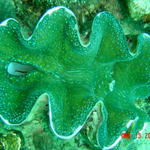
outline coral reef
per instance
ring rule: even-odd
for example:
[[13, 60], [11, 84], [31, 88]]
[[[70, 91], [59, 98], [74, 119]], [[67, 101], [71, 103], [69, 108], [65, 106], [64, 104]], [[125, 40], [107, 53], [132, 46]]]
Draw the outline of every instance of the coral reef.
[[0, 149], [3, 150], [1, 149], [8, 150], [13, 150], [11, 149], [15, 150], [19, 150], [21, 146], [21, 140], [15, 133], [11, 132], [8, 134], [9, 133], [0, 136], [0, 141], [1, 145]]
[[121, 1], [115, 0], [67, 0], [49, 0], [51, 1], [43, 0], [42, 1], [36, 0], [14, 0], [15, 7], [16, 13], [16, 18], [20, 23], [21, 21], [23, 27], [28, 31], [28, 34], [31, 34], [36, 24], [39, 19], [45, 12], [47, 10], [54, 7], [62, 5], [65, 6], [74, 12], [75, 16], [76, 15], [79, 26], [79, 31], [80, 29], [81, 36], [88, 38], [91, 31], [91, 26], [94, 18], [97, 13], [101, 11], [107, 11], [112, 12], [115, 17], [119, 20], [125, 32], [125, 35], [133, 34], [136, 35], [143, 32], [150, 32], [150, 27], [148, 23], [133, 20], [129, 13], [130, 9], [128, 1], [126, 2], [125, 0]]

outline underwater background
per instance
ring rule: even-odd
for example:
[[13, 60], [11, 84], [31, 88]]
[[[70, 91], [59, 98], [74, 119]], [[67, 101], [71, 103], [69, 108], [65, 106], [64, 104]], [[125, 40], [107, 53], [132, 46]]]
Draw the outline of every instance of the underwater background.
[[[150, 147], [150, 35], [150, 0], [0, 0], [0, 77], [0, 118], [0, 150], [102, 150], [112, 149], [115, 150], [148, 150]], [[11, 65], [16, 65], [20, 70], [17, 74], [12, 71]], [[52, 14], [52, 18], [48, 19], [46, 15]], [[49, 94], [51, 102], [48, 101], [48, 97], [45, 93]], [[14, 19], [5, 22], [3, 21], [9, 18]], [[67, 26], [61, 35], [63, 26]], [[59, 46], [64, 42], [67, 36], [66, 44]], [[28, 43], [23, 39], [32, 39]], [[131, 134], [120, 134], [124, 131]], [[67, 19], [67, 23], [63, 23], [63, 19]], [[49, 49], [54, 49], [54, 52], [49, 52]], [[79, 56], [72, 52], [79, 52]], [[17, 24], [14, 20], [18, 20]], [[9, 74], [7, 76], [6, 69]], [[29, 73], [29, 77], [25, 75]], [[24, 102], [24, 97], [27, 98]], [[54, 117], [51, 117], [51, 112]], [[10, 62], [16, 62], [16, 64]]]

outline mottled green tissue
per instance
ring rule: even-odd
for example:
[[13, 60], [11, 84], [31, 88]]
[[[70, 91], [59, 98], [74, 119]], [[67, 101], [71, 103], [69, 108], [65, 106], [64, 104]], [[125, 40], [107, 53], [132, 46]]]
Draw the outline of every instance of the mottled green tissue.
[[49, 101], [49, 113], [50, 127], [56, 136], [67, 139], [72, 137], [77, 134], [84, 124], [97, 102], [103, 104], [102, 116], [103, 118], [96, 135], [99, 142], [99, 147], [103, 147], [108, 146], [114, 143], [116, 139], [120, 136], [122, 131], [127, 131], [126, 125], [131, 120], [137, 119], [137, 122], [133, 129], [133, 132], [140, 130], [144, 122], [149, 119], [146, 114], [136, 107], [135, 102], [136, 98], [145, 98], [150, 96], [150, 36], [147, 34], [141, 34], [138, 38], [136, 52], [132, 53], [128, 47], [124, 34], [120, 25], [110, 12], [102, 12], [98, 14], [93, 21], [92, 30], [88, 43], [86, 44], [81, 40], [76, 19], [73, 13], [68, 9], [64, 7], [55, 7], [44, 14], [37, 24], [31, 36], [27, 38], [22, 35], [19, 23], [13, 19], [8, 19], [0, 24], [0, 115], [3, 121], [8, 124], [20, 124], [25, 122], [39, 96], [44, 93], [47, 93], [47, 98]]
[[11, 0], [6, 0], [8, 1], [2, 0], [0, 0], [0, 22], [4, 20], [5, 19], [9, 18], [10, 17], [15, 17], [15, 6], [13, 1]]

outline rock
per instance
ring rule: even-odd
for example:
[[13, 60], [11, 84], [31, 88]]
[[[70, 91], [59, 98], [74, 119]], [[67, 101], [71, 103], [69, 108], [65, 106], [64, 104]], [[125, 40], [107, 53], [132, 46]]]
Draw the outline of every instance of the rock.
[[142, 20], [148, 22], [150, 21], [150, 1], [148, 0], [128, 0], [128, 4], [129, 10], [130, 13], [132, 18], [135, 20]]

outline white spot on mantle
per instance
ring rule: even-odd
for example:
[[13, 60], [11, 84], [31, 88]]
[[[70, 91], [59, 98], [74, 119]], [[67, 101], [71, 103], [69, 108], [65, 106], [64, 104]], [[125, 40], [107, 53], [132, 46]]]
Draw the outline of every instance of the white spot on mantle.
[[110, 83], [109, 84], [109, 90], [112, 92], [115, 85], [115, 80], [114, 80]]

